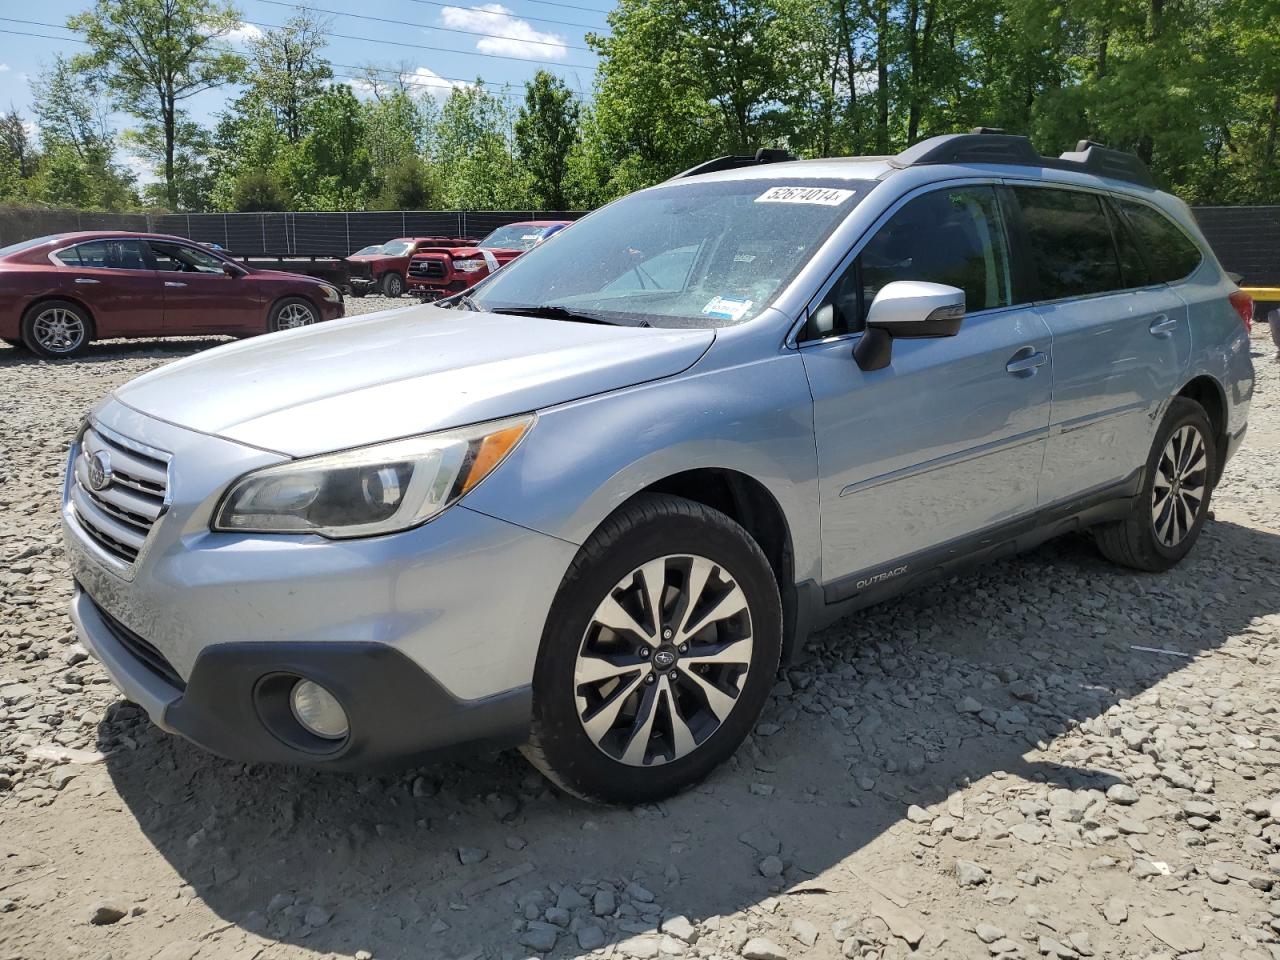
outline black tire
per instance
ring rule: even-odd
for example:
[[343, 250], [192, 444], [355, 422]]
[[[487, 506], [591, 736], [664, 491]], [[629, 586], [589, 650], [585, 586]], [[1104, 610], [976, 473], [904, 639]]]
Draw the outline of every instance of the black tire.
[[393, 270], [383, 275], [380, 284], [383, 295], [392, 298], [397, 298], [401, 296], [405, 288], [405, 282], [403, 277], [398, 273]]
[[[77, 303], [64, 300], [47, 300], [31, 306], [25, 313], [20, 326], [22, 344], [39, 357], [50, 359], [70, 358], [81, 353], [94, 336], [93, 322], [87, 311]], [[50, 315], [62, 311], [80, 325], [78, 334], [68, 339], [64, 347], [53, 347], [41, 328]]]
[[[542, 638], [533, 684], [533, 716], [530, 739], [522, 750], [531, 763], [565, 791], [586, 800], [609, 803], [638, 803], [659, 800], [697, 783], [734, 752], [756, 723], [776, 678], [782, 642], [782, 613], [777, 583], [762, 550], [742, 527], [725, 515], [702, 504], [672, 495], [639, 495], [610, 516], [579, 550], [554, 600]], [[731, 669], [695, 665], [675, 663], [660, 684], [635, 686], [621, 701], [634, 701], [637, 711], [646, 695], [657, 704], [651, 708], [655, 717], [666, 708], [664, 728], [656, 719], [641, 748], [642, 764], [655, 735], [671, 745], [670, 761], [636, 766], [607, 754], [588, 734], [579, 713], [575, 672], [580, 652], [587, 646], [598, 606], [610, 595], [618, 599], [621, 582], [651, 560], [686, 556], [711, 562], [715, 583], [736, 583], [746, 600], [746, 619], [707, 620], [688, 637], [695, 646], [725, 641], [721, 626], [733, 623], [750, 638], [749, 667], [727, 682], [737, 695], [723, 717], [708, 725], [710, 702], [687, 673], [723, 684], [724, 673], [715, 678], [708, 670]], [[691, 696], [696, 708], [702, 697], [702, 739], [682, 756], [676, 751], [672, 714], [676, 702], [689, 703]], [[681, 590], [669, 585], [662, 591], [663, 622], [690, 623], [700, 597], [708, 604], [706, 591], [685, 602]], [[657, 673], [660, 646], [639, 670]], [[663, 567], [665, 578], [680, 577], [679, 566]], [[617, 715], [625, 718], [629, 711], [625, 705]], [[612, 642], [624, 635], [607, 632]]]
[[[1211, 423], [1204, 409], [1196, 401], [1175, 396], [1161, 422], [1146, 464], [1143, 486], [1135, 499], [1128, 518], [1096, 527], [1094, 536], [1101, 553], [1114, 563], [1149, 572], [1164, 572], [1179, 563], [1192, 549], [1206, 521], [1218, 465], [1218, 452]], [[1172, 512], [1178, 496], [1186, 509], [1175, 516], [1162, 510], [1160, 516], [1172, 531], [1186, 529], [1179, 540], [1170, 544], [1168, 533], [1162, 538], [1155, 510], [1157, 484], [1166, 487], [1162, 460], [1167, 468], [1177, 466], [1165, 458], [1173, 437], [1185, 430], [1194, 431], [1203, 445], [1203, 466], [1180, 480], [1161, 501]], [[1192, 513], [1189, 504], [1195, 497], [1179, 491], [1201, 489], [1203, 493]], [[1189, 524], [1179, 523], [1188, 517], [1192, 518]], [[1191, 466], [1199, 461], [1193, 456]]]
[[364, 286], [357, 287], [353, 286], [350, 291], [350, 295], [355, 298], [362, 298], [366, 296], [368, 292]]
[[[277, 332], [283, 329], [292, 329], [317, 323], [321, 320], [320, 312], [313, 303], [302, 297], [286, 297], [274, 304], [269, 314], [267, 328], [269, 332]], [[304, 312], [310, 317], [309, 321], [301, 318]]]

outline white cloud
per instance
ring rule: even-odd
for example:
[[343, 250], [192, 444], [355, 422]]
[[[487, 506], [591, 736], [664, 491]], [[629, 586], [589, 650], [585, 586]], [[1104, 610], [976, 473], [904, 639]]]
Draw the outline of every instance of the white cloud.
[[491, 2], [468, 8], [449, 6], [441, 10], [441, 21], [449, 27], [494, 35], [478, 38], [475, 48], [481, 52], [522, 57], [565, 58], [568, 52], [563, 36], [552, 33], [538, 31], [527, 21], [514, 16], [513, 12], [499, 3]]
[[[430, 95], [443, 100], [456, 88], [465, 88], [474, 85], [463, 81], [445, 79], [424, 65], [411, 70], [399, 74], [399, 82], [404, 84], [410, 93], [419, 96]], [[374, 87], [367, 79], [353, 79], [348, 82], [352, 89], [359, 93], [372, 93]], [[380, 81], [385, 87], [392, 88], [396, 82], [395, 78], [387, 76]]]
[[7, 72], [11, 70], [10, 66], [5, 63], [0, 63], [0, 73]]
[[138, 156], [129, 154], [117, 157], [121, 163], [138, 177], [138, 181], [142, 185], [151, 184], [160, 182], [160, 178], [150, 162]]
[[251, 40], [261, 38], [264, 34], [260, 28], [250, 23], [241, 22], [238, 26], [224, 35], [224, 39], [229, 40], [234, 43], [245, 43]]

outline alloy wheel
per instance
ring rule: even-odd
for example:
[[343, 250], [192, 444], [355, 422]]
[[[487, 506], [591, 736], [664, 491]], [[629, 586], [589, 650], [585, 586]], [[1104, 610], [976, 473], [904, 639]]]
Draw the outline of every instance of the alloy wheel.
[[597, 606], [581, 642], [574, 669], [574, 687], [580, 723], [595, 746], [611, 758], [632, 767], [670, 763], [693, 752], [720, 728], [738, 702], [752, 663], [752, 617], [746, 596], [732, 574], [719, 564], [698, 555], [670, 555], [647, 562], [620, 580]]
[[277, 318], [277, 328], [281, 330], [292, 329], [312, 324], [316, 321], [311, 310], [303, 304], [297, 303], [293, 303], [283, 306]]
[[72, 352], [83, 343], [86, 333], [84, 321], [74, 312], [64, 307], [51, 307], [38, 314], [34, 321], [32, 329], [34, 337], [39, 346], [50, 353], [60, 354]]
[[1157, 539], [1166, 547], [1175, 547], [1188, 535], [1206, 501], [1208, 460], [1204, 441], [1198, 428], [1188, 423], [1175, 431], [1168, 441], [1157, 465], [1152, 494], [1152, 521]]

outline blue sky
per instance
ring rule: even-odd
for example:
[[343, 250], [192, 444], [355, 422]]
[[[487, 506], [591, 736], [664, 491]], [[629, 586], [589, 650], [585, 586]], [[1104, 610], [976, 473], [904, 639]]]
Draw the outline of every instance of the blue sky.
[[[331, 35], [326, 53], [338, 75], [355, 76], [357, 67], [369, 64], [411, 74], [419, 91], [444, 97], [453, 83], [482, 77], [489, 86], [520, 85], [542, 67], [562, 77], [570, 88], [585, 95], [590, 91], [596, 57], [584, 48], [586, 32], [607, 33], [606, 15], [612, 0], [496, 0], [450, 4], [440, 0], [302, 0], [298, 5], [329, 12]], [[71, 41], [0, 32], [0, 109], [12, 105], [29, 118], [32, 97], [28, 80], [58, 53], [73, 54], [84, 47]], [[0, 30], [70, 38], [68, 31], [41, 24], [63, 24], [70, 15], [92, 8], [91, 0], [44, 0], [37, 4], [0, 0]], [[291, 5], [279, 0], [235, 0], [245, 22], [229, 42], [242, 48], [245, 37], [283, 22], [292, 13]], [[210, 91], [186, 102], [194, 118], [207, 123], [236, 90]]]

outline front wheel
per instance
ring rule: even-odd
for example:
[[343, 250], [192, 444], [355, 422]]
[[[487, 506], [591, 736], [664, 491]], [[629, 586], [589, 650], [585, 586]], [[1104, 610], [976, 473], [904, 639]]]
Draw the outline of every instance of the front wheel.
[[1218, 462], [1213, 430], [1207, 415], [1198, 403], [1183, 397], [1174, 397], [1161, 423], [1147, 461], [1143, 486], [1127, 518], [1097, 528], [1094, 538], [1104, 556], [1118, 564], [1157, 573], [1172, 568], [1190, 552], [1206, 521]]
[[315, 306], [305, 299], [294, 297], [284, 299], [273, 306], [268, 322], [268, 332], [275, 332], [314, 324], [320, 321], [319, 312]]
[[404, 289], [404, 280], [397, 272], [389, 272], [383, 276], [381, 283], [383, 294], [390, 298], [396, 298], [400, 297]]
[[756, 723], [775, 679], [781, 650], [782, 618], [778, 586], [763, 552], [745, 530], [724, 514], [691, 500], [665, 495], [642, 495], [621, 508], [600, 527], [579, 551], [552, 605], [535, 670], [532, 733], [524, 752], [531, 762], [563, 789], [584, 799], [614, 803], [648, 802], [667, 797], [697, 782], [733, 753]]

